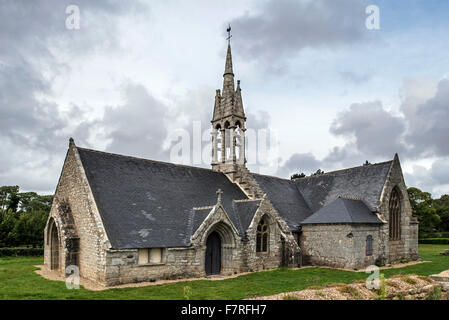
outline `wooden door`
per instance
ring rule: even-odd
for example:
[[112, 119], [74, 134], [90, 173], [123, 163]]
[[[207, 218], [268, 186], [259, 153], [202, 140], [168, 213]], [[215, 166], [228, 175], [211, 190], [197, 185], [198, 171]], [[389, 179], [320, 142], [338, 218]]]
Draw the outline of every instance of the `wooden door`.
[[208, 237], [206, 244], [206, 248], [205, 265], [206, 275], [220, 274], [221, 270], [221, 241], [220, 237], [217, 232], [212, 232]]

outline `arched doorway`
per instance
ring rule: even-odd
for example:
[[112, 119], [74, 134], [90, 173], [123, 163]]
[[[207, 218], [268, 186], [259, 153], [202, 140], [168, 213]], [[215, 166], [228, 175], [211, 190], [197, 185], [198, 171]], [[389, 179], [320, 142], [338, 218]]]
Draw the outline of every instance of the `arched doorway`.
[[218, 233], [214, 231], [208, 237], [206, 243], [205, 266], [206, 275], [220, 274], [221, 270], [221, 239]]
[[58, 231], [55, 223], [53, 222], [51, 226], [50, 246], [51, 258], [51, 269], [54, 270], [58, 270], [59, 268], [59, 242]]

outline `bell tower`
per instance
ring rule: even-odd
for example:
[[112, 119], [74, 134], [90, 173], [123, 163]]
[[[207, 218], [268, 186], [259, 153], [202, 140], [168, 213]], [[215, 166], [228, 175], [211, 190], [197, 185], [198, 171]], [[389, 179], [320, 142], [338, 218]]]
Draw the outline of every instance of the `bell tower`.
[[246, 162], [245, 151], [245, 136], [246, 126], [245, 128], [246, 117], [244, 111], [241, 93], [240, 80], [237, 80], [237, 88], [235, 88], [235, 83], [233, 70], [231, 49], [230, 42], [231, 35], [230, 34], [231, 29], [229, 25], [227, 30], [228, 34], [228, 43], [225, 67], [223, 78], [223, 86], [222, 91], [216, 90], [214, 109], [212, 121], [212, 170], [229, 174], [231, 178], [244, 167]]

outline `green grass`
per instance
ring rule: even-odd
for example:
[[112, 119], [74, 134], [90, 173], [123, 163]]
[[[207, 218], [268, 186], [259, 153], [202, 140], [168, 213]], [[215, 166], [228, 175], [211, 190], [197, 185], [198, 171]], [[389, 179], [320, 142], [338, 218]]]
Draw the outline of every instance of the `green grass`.
[[[0, 299], [186, 299], [186, 287], [188, 287], [188, 299], [241, 299], [249, 297], [271, 295], [284, 292], [303, 290], [311, 286], [318, 286], [329, 285], [333, 283], [349, 283], [359, 280], [365, 280], [368, 275], [363, 272], [354, 272], [315, 267], [296, 270], [281, 268], [272, 271], [258, 272], [245, 275], [230, 279], [217, 281], [203, 280], [134, 288], [109, 289], [102, 291], [90, 291], [81, 287], [79, 290], [68, 290], [63, 282], [46, 280], [34, 272], [35, 266], [43, 263], [42, 257], [2, 257], [0, 261]], [[399, 274], [414, 274], [426, 276], [449, 269], [449, 257], [437, 254], [445, 249], [447, 245], [427, 245], [419, 245], [421, 259], [431, 262], [396, 269], [382, 270], [386, 278]]]

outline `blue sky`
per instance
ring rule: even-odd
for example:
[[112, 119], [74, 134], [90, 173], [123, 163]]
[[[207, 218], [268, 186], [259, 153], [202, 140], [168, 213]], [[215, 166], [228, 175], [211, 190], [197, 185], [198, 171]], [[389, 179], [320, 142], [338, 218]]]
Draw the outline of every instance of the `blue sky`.
[[[191, 130], [193, 121], [201, 121], [205, 130], [211, 117], [215, 89], [221, 87], [226, 49], [225, 28], [231, 22], [234, 72], [241, 83], [248, 127], [271, 130], [278, 135], [277, 166], [269, 168], [252, 167], [259, 172], [287, 177], [294, 172], [312, 172], [319, 168], [327, 171], [359, 165], [366, 160], [376, 162], [392, 159], [395, 152], [399, 153], [408, 186], [417, 186], [436, 195], [449, 192], [449, 151], [446, 145], [449, 127], [443, 120], [449, 116], [448, 72], [449, 68], [449, 45], [447, 40], [449, 1], [286, 0], [198, 1], [193, 3], [179, 0], [122, 2], [118, 1], [76, 1], [38, 0], [39, 5], [30, 6], [29, 2], [7, 0], [0, 3], [0, 40], [3, 45], [0, 54], [0, 185], [17, 184], [27, 191], [54, 192], [69, 139], [72, 135], [79, 146], [169, 161], [171, 133], [179, 129]], [[380, 8], [380, 30], [365, 29], [365, 7], [372, 4]], [[80, 8], [80, 30], [69, 30], [65, 27], [66, 7], [74, 3]]]

